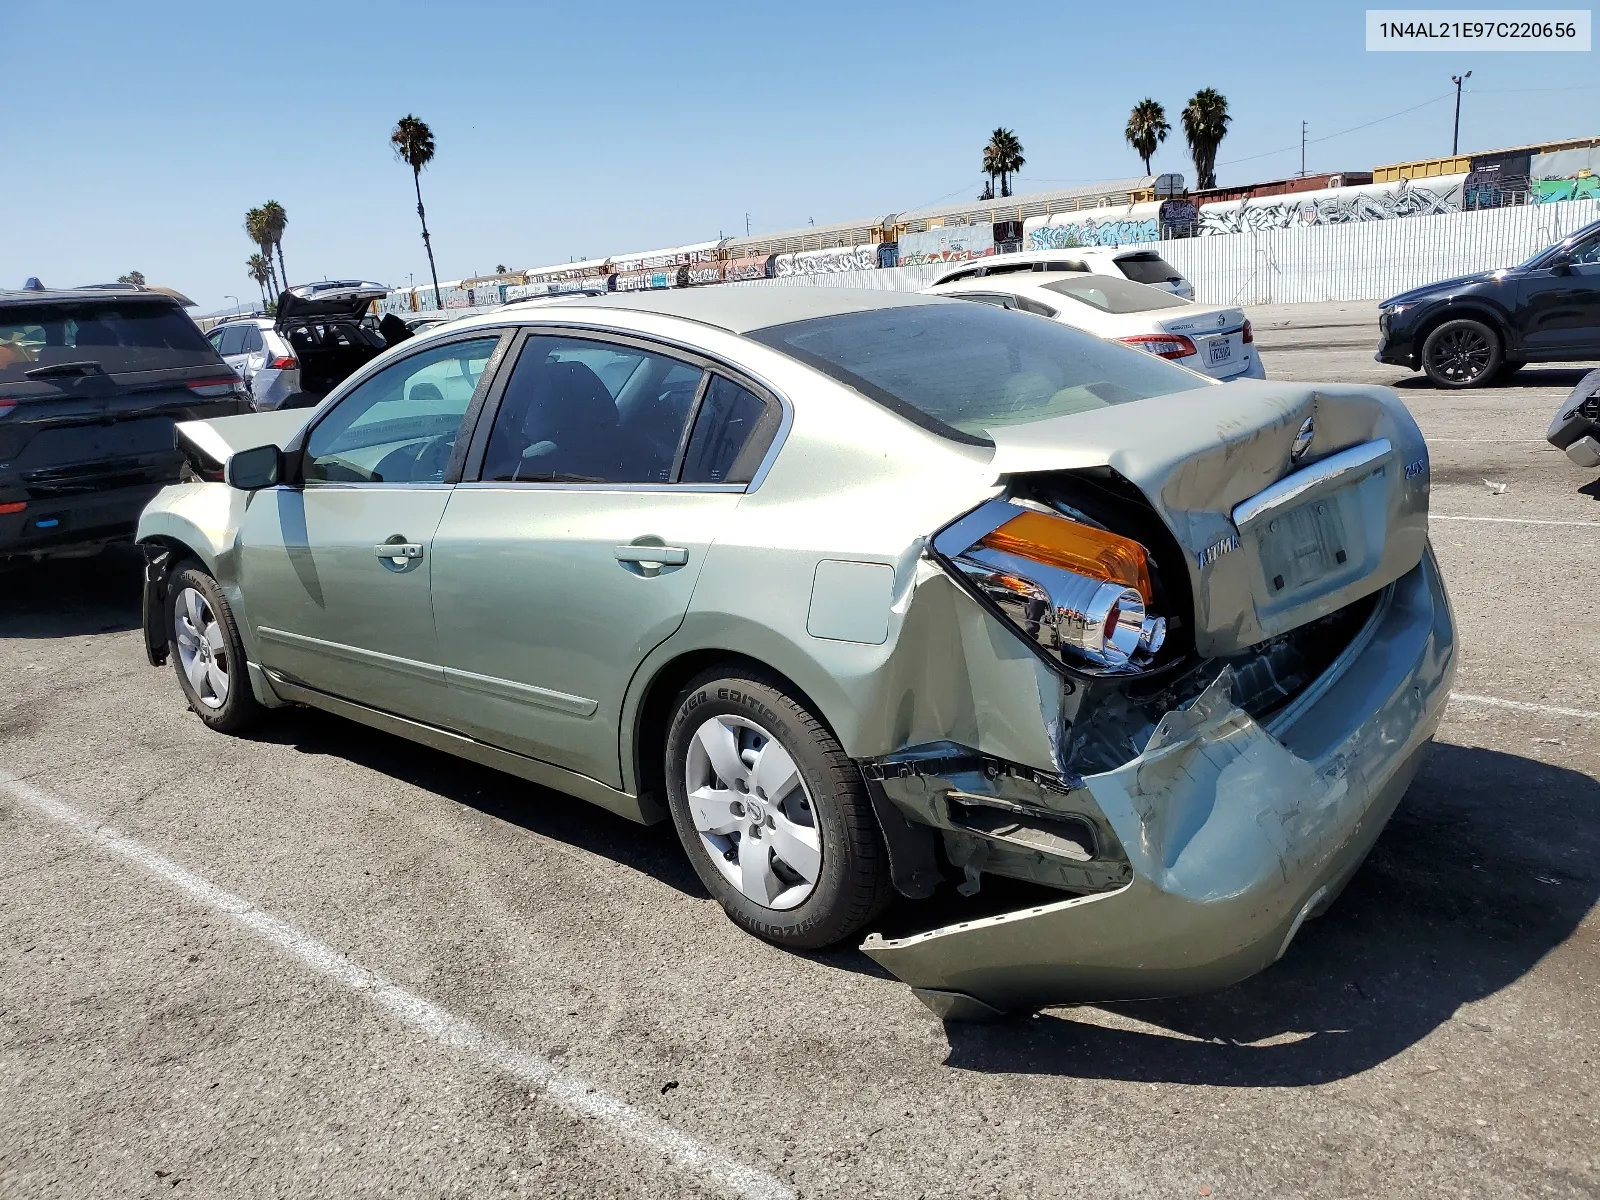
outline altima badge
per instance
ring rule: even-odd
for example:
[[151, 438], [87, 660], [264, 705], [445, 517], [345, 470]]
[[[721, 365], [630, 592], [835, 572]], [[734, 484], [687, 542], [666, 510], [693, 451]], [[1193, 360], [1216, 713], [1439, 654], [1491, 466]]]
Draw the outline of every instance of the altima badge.
[[1239, 539], [1237, 535], [1230, 534], [1214, 543], [1197, 554], [1197, 565], [1202, 570], [1223, 556], [1234, 551], [1239, 548]]

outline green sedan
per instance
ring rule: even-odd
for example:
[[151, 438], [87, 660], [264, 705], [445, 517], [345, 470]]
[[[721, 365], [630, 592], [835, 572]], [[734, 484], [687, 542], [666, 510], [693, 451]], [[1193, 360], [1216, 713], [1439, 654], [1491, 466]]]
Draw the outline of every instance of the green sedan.
[[[384, 352], [311, 410], [246, 415], [178, 426], [188, 467], [144, 512], [146, 642], [152, 664], [171, 661], [187, 705], [211, 728], [234, 734], [283, 705], [309, 705], [490, 766], [648, 824], [670, 816], [700, 877], [732, 919], [757, 936], [805, 950], [867, 933], [863, 948], [949, 1020], [1062, 1002], [1160, 995], [1220, 987], [1270, 965], [1355, 872], [1407, 786], [1439, 720], [1456, 663], [1449, 605], [1427, 539], [1428, 459], [1417, 425], [1387, 388], [1213, 380], [1039, 317], [952, 299], [823, 287], [723, 287], [515, 307], [437, 327]], [[953, 889], [970, 896], [996, 876], [1041, 885], [1036, 904], [892, 938], [869, 932], [886, 907]]]

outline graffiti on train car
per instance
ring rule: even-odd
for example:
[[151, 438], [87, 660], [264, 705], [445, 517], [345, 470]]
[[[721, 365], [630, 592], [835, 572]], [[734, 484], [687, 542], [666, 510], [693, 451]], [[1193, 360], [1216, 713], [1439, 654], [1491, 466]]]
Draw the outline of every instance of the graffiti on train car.
[[876, 247], [870, 245], [801, 251], [776, 255], [773, 272], [775, 277], [787, 277], [836, 273], [859, 270], [871, 270], [877, 267]]
[[1461, 212], [1466, 174], [1430, 178], [1418, 183], [1403, 178], [1393, 182], [1206, 204], [1199, 207], [1198, 232], [1202, 235], [1219, 235], [1317, 225], [1334, 225]]

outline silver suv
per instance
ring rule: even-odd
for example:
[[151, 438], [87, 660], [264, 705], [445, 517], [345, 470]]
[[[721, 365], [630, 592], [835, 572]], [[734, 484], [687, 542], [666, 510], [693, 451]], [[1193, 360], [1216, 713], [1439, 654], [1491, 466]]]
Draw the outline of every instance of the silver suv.
[[246, 317], [227, 321], [213, 328], [208, 335], [209, 340], [223, 358], [245, 382], [256, 410], [279, 409], [289, 397], [301, 391], [299, 361], [285, 337], [277, 331], [271, 318]]

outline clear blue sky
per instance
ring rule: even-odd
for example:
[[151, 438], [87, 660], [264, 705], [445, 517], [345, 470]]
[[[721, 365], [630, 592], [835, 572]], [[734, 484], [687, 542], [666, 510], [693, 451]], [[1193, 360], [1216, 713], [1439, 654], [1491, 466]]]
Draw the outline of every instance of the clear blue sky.
[[1013, 127], [1026, 149], [1021, 191], [1142, 173], [1121, 132], [1130, 106], [1148, 94], [1165, 104], [1175, 130], [1154, 165], [1195, 181], [1176, 118], [1187, 97], [1206, 85], [1225, 93], [1235, 120], [1219, 155], [1219, 181], [1245, 182], [1297, 172], [1301, 119], [1315, 140], [1423, 104], [1417, 110], [1308, 147], [1308, 170], [1354, 169], [1450, 151], [1451, 73], [1472, 69], [1461, 117], [1463, 151], [1600, 133], [1600, 79], [1594, 54], [1366, 53], [1362, 6], [1241, 2], [1220, 5], [852, 3], [430, 3], [137, 5], [87, 2], [36, 6], [6, 23], [5, 151], [0, 172], [0, 287], [37, 274], [51, 287], [106, 280], [131, 269], [187, 292], [207, 311], [256, 292], [243, 267], [252, 248], [240, 229], [244, 210], [273, 197], [290, 213], [284, 248], [292, 279], [362, 276], [393, 285], [426, 277], [408, 169], [395, 161], [385, 140], [396, 119], [410, 111], [432, 124], [440, 150], [422, 180], [441, 279], [732, 235], [749, 219], [755, 232], [876, 215], [978, 193], [980, 148], [994, 126]]

